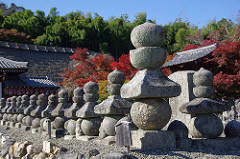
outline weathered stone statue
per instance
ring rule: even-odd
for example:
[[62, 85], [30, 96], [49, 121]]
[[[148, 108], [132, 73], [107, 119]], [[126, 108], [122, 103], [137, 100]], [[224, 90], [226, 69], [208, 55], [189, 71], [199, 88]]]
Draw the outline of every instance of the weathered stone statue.
[[2, 108], [3, 117], [2, 124], [2, 125], [6, 125], [9, 126], [9, 122], [8, 124], [9, 118], [9, 113], [8, 115], [7, 111], [11, 106], [11, 98], [9, 98], [11, 97], [7, 98], [6, 104], [4, 108]]
[[30, 105], [25, 109], [24, 110], [24, 114], [27, 115], [31, 115], [31, 113], [35, 108], [36, 110], [37, 104], [37, 102], [36, 104], [38, 97], [34, 94], [30, 96]]
[[[93, 138], [99, 134], [99, 129], [102, 119], [94, 112], [94, 108], [97, 104], [96, 100], [97, 101], [99, 97], [99, 96], [97, 93], [99, 89], [97, 83], [91, 81], [85, 84], [83, 89], [85, 94], [84, 94], [83, 98], [86, 103], [76, 112], [76, 116], [80, 118], [80, 119], [77, 120], [76, 127], [76, 138], [82, 140], [89, 140]], [[86, 136], [81, 136], [84, 135]]]
[[84, 93], [82, 88], [78, 87], [74, 90], [73, 94], [74, 96], [73, 95], [72, 99], [74, 103], [73, 102], [72, 106], [65, 110], [64, 115], [69, 118], [77, 118], [76, 114], [76, 110], [77, 111], [82, 107], [84, 103], [83, 99], [83, 95]]
[[9, 122], [10, 126], [9, 124], [10, 127], [14, 127], [17, 121], [16, 122], [17, 117], [16, 110], [17, 106], [16, 105], [16, 99], [17, 97], [16, 96], [12, 96], [11, 99], [11, 105], [6, 111], [9, 115], [8, 116], [9, 120], [10, 124]]
[[48, 104], [46, 108], [41, 112], [41, 117], [44, 118], [50, 118], [53, 116], [51, 114], [54, 109], [56, 108], [57, 100], [57, 96], [53, 94], [51, 94], [48, 98]]
[[115, 125], [118, 121], [119, 120], [125, 116], [125, 114], [129, 114], [132, 103], [120, 97], [120, 90], [125, 80], [125, 74], [120, 71], [116, 69], [108, 75], [108, 80], [110, 84], [108, 87], [108, 92], [110, 95], [106, 100], [94, 107], [94, 112], [103, 116], [104, 114], [104, 118], [100, 128], [100, 132], [99, 137], [101, 138], [107, 136], [112, 136], [112, 140], [115, 141], [115, 137], [114, 137], [116, 134], [115, 129]]
[[11, 106], [11, 98], [9, 98], [11, 97], [7, 98], [5, 106], [1, 109], [2, 113], [4, 113], [4, 114], [8, 112], [6, 112], [8, 108], [9, 109]]
[[180, 107], [180, 111], [183, 113], [191, 114], [192, 118], [190, 120], [188, 127], [189, 131], [193, 138], [217, 138], [223, 131], [223, 124], [220, 118], [216, 115], [214, 114], [229, 110], [231, 109], [231, 105], [223, 101], [211, 98], [210, 98], [214, 93], [215, 89], [213, 85], [213, 80], [214, 78], [213, 73], [203, 68], [200, 69], [200, 70], [194, 73], [193, 77], [193, 81], [195, 85], [193, 92], [197, 98], [196, 98]]
[[[4, 108], [6, 103], [4, 102], [6, 102], [5, 98], [1, 98], [0, 101], [0, 120], [2, 121], [3, 117], [2, 109]], [[1, 123], [2, 126], [2, 122]]]
[[21, 97], [21, 104], [19, 108], [18, 106], [17, 113], [19, 113], [23, 114], [24, 113], [24, 109], [28, 107], [29, 105], [29, 96], [25, 94]]
[[47, 96], [44, 94], [39, 94], [38, 96], [37, 103], [37, 107], [33, 110], [30, 112], [30, 114], [34, 119], [32, 121], [32, 133], [35, 133], [39, 131], [40, 127], [40, 120], [42, 111], [46, 109], [47, 103]]
[[69, 118], [71, 119], [67, 121], [65, 123], [65, 128], [67, 132], [67, 135], [64, 136], [64, 139], [72, 139], [76, 134], [76, 120], [79, 118], [76, 116], [76, 112], [84, 105], [83, 95], [84, 93], [82, 88], [78, 87], [74, 90], [73, 94], [74, 96], [72, 98], [73, 102], [74, 102], [71, 107], [69, 107], [66, 111], [65, 109], [64, 115]]
[[51, 115], [53, 117], [55, 117], [54, 121], [52, 123], [52, 128], [53, 128], [51, 132], [53, 137], [62, 137], [64, 134], [64, 123], [69, 119], [64, 116], [64, 111], [71, 105], [68, 102], [68, 93], [65, 89], [61, 89], [58, 93], [58, 104], [54, 110], [52, 110]]
[[53, 94], [52, 93], [49, 97], [48, 95], [48, 104], [46, 108], [41, 112], [41, 115], [42, 119], [40, 121], [40, 126], [42, 133], [43, 136], [46, 136], [48, 133], [47, 126], [49, 126], [45, 124], [46, 120], [49, 119], [51, 121], [55, 120], [54, 119], [51, 114], [54, 109], [56, 108], [57, 102], [57, 96]]
[[11, 114], [16, 113], [16, 98], [18, 97], [15, 96], [10, 97], [11, 99], [11, 105], [6, 111], [6, 113], [10, 113]]
[[[141, 149], [152, 149], [171, 148], [175, 148], [176, 146], [175, 136], [173, 132], [163, 131], [159, 131], [169, 122], [171, 115], [171, 108], [167, 102], [163, 99], [166, 98], [171, 97], [179, 95], [181, 91], [180, 86], [176, 83], [167, 78], [162, 72], [160, 68], [164, 63], [166, 59], [166, 51], [160, 46], [164, 40], [164, 31], [162, 27], [152, 23], [147, 22], [134, 28], [131, 33], [131, 40], [136, 49], [134, 50], [130, 50], [130, 60], [132, 65], [139, 70], [133, 78], [121, 88], [121, 98], [135, 99], [135, 103], [132, 106], [130, 113], [133, 123], [140, 129], [136, 131], [132, 131], [133, 147]], [[166, 137], [168, 141], [166, 143]]]
[[18, 95], [16, 104], [17, 106], [16, 113], [18, 114], [17, 119], [18, 123], [16, 123], [15, 127], [17, 128], [21, 128], [25, 130], [29, 130], [29, 127], [27, 127], [25, 122], [26, 116], [24, 115], [24, 111], [29, 105], [29, 96], [25, 94], [26, 95], [20, 96], [19, 97]]

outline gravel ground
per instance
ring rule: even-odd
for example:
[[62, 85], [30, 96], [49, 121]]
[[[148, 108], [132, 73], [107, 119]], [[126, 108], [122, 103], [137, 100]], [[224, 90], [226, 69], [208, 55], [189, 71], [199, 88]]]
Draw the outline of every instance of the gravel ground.
[[[7, 129], [4, 127], [0, 126], [0, 132], [9, 136], [19, 142], [22, 141], [30, 141], [34, 143], [41, 144], [45, 140], [47, 140], [59, 146], [60, 147], [64, 147], [68, 150], [67, 153], [79, 153], [83, 154], [92, 149], [97, 149], [100, 153], [119, 152], [124, 152], [127, 150], [124, 148], [119, 147], [114, 144], [109, 146], [102, 145], [100, 144], [96, 144], [93, 142], [88, 142], [80, 141], [75, 139], [71, 140], [65, 140], [62, 138], [54, 139], [50, 139], [50, 140], [46, 137], [41, 137], [43, 136], [37, 134], [33, 134], [29, 131], [25, 131], [18, 129], [13, 128]], [[227, 152], [220, 151], [200, 150], [202, 151], [197, 150], [185, 151], [140, 151], [131, 149], [131, 154], [137, 157], [138, 158], [150, 159], [159, 158], [174, 158], [178, 159], [181, 158], [186, 159], [197, 158], [210, 159], [214, 158], [229, 159], [239, 159], [240, 157], [240, 151], [238, 150], [227, 151]]]

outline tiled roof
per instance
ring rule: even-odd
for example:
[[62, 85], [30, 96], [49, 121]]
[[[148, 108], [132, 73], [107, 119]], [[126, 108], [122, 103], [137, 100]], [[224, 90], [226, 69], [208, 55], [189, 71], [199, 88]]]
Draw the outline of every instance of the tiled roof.
[[7, 79], [3, 81], [4, 86], [7, 87], [29, 87], [34, 88], [38, 87], [45, 88], [56, 88], [61, 87], [54, 82], [49, 79], [47, 78], [49, 77], [28, 77], [30, 76], [23, 77], [19, 76], [18, 78], [11, 79]]
[[192, 49], [190, 50], [177, 53], [175, 57], [170, 61], [166, 63], [162, 66], [162, 68], [176, 65], [185, 63], [189, 62], [194, 61], [201, 58], [206, 56], [212, 52], [218, 45], [217, 43], [212, 45], [211, 45], [195, 49]]
[[8, 59], [1, 56], [0, 57], [0, 70], [9, 70], [11, 72], [10, 70], [17, 70], [28, 69], [28, 62], [19, 62]]

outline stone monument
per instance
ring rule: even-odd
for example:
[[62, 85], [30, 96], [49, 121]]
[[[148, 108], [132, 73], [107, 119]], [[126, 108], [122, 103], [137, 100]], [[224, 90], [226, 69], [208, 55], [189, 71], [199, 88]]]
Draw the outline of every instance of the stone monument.
[[39, 132], [40, 128], [40, 120], [42, 111], [46, 109], [47, 103], [47, 96], [44, 94], [39, 94], [38, 96], [37, 103], [37, 107], [33, 110], [32, 110], [30, 114], [34, 119], [32, 121], [32, 133], [34, 133]]
[[30, 105], [25, 109], [24, 110], [24, 114], [26, 115], [30, 115], [32, 110], [36, 109], [37, 105], [36, 101], [37, 103], [37, 99], [38, 97], [34, 94], [30, 96]]
[[5, 108], [4, 106], [1, 110], [3, 114], [3, 116], [2, 123], [0, 124], [5, 125], [9, 124], [8, 123], [8, 115], [7, 111], [11, 106], [11, 98], [9, 98], [11, 97], [7, 98]]
[[54, 110], [53, 111], [52, 109], [51, 116], [56, 118], [54, 120], [52, 123], [52, 128], [53, 128], [51, 132], [52, 133], [52, 137], [59, 138], [57, 137], [62, 137], [64, 134], [64, 123], [69, 119], [64, 116], [64, 114], [65, 110], [69, 108], [70, 104], [68, 102], [68, 93], [65, 89], [61, 89], [58, 93], [58, 104]]
[[76, 120], [79, 118], [76, 116], [76, 112], [84, 105], [83, 95], [84, 93], [82, 88], [78, 87], [75, 89], [74, 90], [73, 94], [74, 96], [72, 98], [73, 102], [74, 102], [71, 107], [68, 108], [64, 113], [65, 117], [67, 117], [71, 119], [65, 122], [65, 128], [67, 132], [67, 135], [64, 136], [64, 139], [71, 139], [75, 137], [76, 133]]
[[133, 78], [127, 83], [122, 86], [121, 91], [121, 98], [135, 99], [135, 103], [132, 106], [130, 113], [132, 120], [139, 130], [132, 130], [133, 147], [140, 149], [172, 149], [176, 148], [176, 138], [174, 132], [161, 130], [169, 121], [171, 117], [171, 108], [167, 101], [163, 98], [167, 98], [180, 95], [181, 90], [180, 85], [172, 81], [165, 76], [160, 69], [160, 68], [164, 63], [166, 59], [166, 51], [160, 46], [164, 40], [164, 31], [162, 27], [152, 23], [147, 22], [134, 28], [131, 33], [131, 40], [136, 50], [130, 50], [130, 60], [132, 65], [139, 70]]
[[121, 98], [120, 94], [120, 90], [125, 80], [125, 74], [120, 71], [116, 69], [108, 75], [108, 81], [110, 84], [108, 87], [108, 93], [111, 95], [108, 98], [101, 103], [94, 107], [94, 112], [102, 116], [104, 115], [104, 118], [100, 128], [100, 132], [99, 137], [101, 138], [106, 136], [107, 135], [106, 141], [103, 142], [107, 144], [109, 140], [109, 144], [115, 142], [115, 134], [116, 136], [115, 128], [115, 124], [122, 118], [127, 114], [129, 114], [132, 103], [133, 102], [128, 101], [125, 99]]
[[11, 106], [5, 111], [10, 114], [8, 115], [10, 124], [9, 126], [11, 127], [15, 127], [15, 125], [17, 121], [16, 122], [17, 117], [16, 110], [17, 106], [16, 105], [16, 99], [17, 97], [16, 96], [12, 96], [11, 99]]
[[42, 119], [40, 121], [40, 125], [42, 133], [43, 137], [44, 136], [48, 135], [48, 128], [47, 126], [49, 125], [45, 124], [45, 123], [47, 119], [51, 122], [48, 124], [52, 124], [51, 123], [54, 119], [51, 114], [54, 109], [56, 108], [57, 102], [57, 96], [53, 94], [52, 93], [49, 97], [48, 95], [48, 104], [46, 108], [41, 112], [41, 115]]
[[196, 71], [188, 70], [186, 71], [178, 71], [173, 73], [168, 76], [168, 78], [178, 83], [181, 87], [181, 92], [179, 96], [169, 98], [169, 103], [172, 109], [172, 116], [170, 121], [168, 124], [175, 120], [178, 120], [182, 122], [183, 122], [186, 126], [191, 118], [191, 114], [184, 114], [180, 112], [179, 111], [179, 107], [183, 104], [187, 103], [196, 98], [193, 92], [193, 89], [195, 86], [193, 82], [193, 75], [195, 72]]
[[83, 97], [85, 102], [87, 102], [76, 112], [76, 116], [79, 117], [76, 124], [76, 138], [80, 140], [86, 140], [84, 141], [90, 140], [94, 138], [96, 138], [99, 133], [99, 128], [102, 120], [99, 116], [99, 115], [94, 112], [94, 108], [97, 104], [96, 100], [97, 101], [99, 97], [99, 96], [97, 93], [99, 89], [97, 83], [91, 81], [87, 83], [86, 83], [83, 88], [84, 92], [85, 93]]
[[203, 68], [200, 68], [200, 70], [194, 73], [193, 78], [193, 82], [195, 86], [193, 90], [194, 95], [198, 98], [196, 98], [189, 102], [184, 104], [179, 108], [182, 113], [191, 114], [191, 118], [189, 122], [188, 127], [189, 131], [193, 138], [217, 138], [223, 131], [223, 124], [221, 120], [216, 114], [231, 109], [231, 105], [226, 102], [212, 98], [210, 98], [214, 93], [215, 89], [213, 85], [213, 80], [214, 78], [213, 73]]
[[[5, 98], [1, 98], [0, 101], [0, 120], [2, 121], [3, 118], [3, 115], [2, 110], [5, 106], [6, 102], [5, 104], [6, 101]], [[2, 123], [1, 121], [1, 125]]]

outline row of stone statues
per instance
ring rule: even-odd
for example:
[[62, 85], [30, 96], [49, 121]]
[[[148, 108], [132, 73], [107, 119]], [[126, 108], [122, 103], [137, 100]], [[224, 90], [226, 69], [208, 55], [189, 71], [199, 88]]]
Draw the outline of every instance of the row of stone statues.
[[46, 119], [50, 119], [52, 123], [51, 129], [52, 127], [51, 135], [54, 137], [58, 137], [66, 135], [66, 138], [71, 138], [77, 135], [77, 138], [85, 140], [91, 139], [97, 136], [104, 138], [108, 136], [114, 136], [110, 139], [114, 141], [115, 131], [115, 125], [117, 121], [129, 114], [132, 103], [131, 102], [120, 97], [120, 89], [125, 80], [125, 75], [118, 70], [115, 70], [107, 76], [110, 84], [108, 87], [108, 91], [110, 95], [105, 101], [99, 104], [97, 102], [99, 96], [97, 93], [99, 89], [97, 84], [91, 81], [85, 84], [83, 88], [76, 88], [73, 92], [73, 98], [72, 96], [73, 103], [69, 103], [68, 98], [68, 93], [65, 89], [61, 89], [58, 93], [58, 97], [54, 95], [47, 96], [43, 94], [36, 96], [35, 94], [30, 96], [26, 95], [16, 97], [15, 96], [5, 99], [1, 97], [0, 110], [0, 119], [3, 125], [6, 124], [13, 127], [23, 128], [27, 130], [31, 128], [33, 133], [40, 132], [45, 135], [47, 132], [47, 126]]
[[[187, 72], [193, 76], [189, 81], [183, 80], [179, 80], [179, 83], [186, 82], [184, 85], [173, 82], [182, 78], [181, 74], [174, 79], [172, 74], [171, 80], [163, 74], [160, 68], [163, 64], [166, 58], [166, 51], [160, 47], [164, 39], [163, 27], [147, 22], [134, 28], [131, 34], [131, 40], [136, 49], [130, 51], [130, 60], [133, 66], [139, 70], [133, 78], [127, 83], [123, 85], [125, 77], [122, 72], [115, 70], [108, 75], [109, 86], [108, 91], [110, 95], [106, 100], [99, 104], [96, 102], [99, 97], [97, 93], [99, 88], [97, 84], [91, 81], [85, 84], [83, 88], [76, 88], [73, 93], [73, 103], [68, 103], [68, 92], [62, 88], [57, 97], [51, 94], [48, 98], [43, 94], [30, 96], [30, 101], [27, 95], [20, 97], [15, 97], [8, 98], [5, 104], [5, 99], [1, 99], [0, 106], [0, 117], [2, 124], [27, 129], [31, 128], [33, 133], [39, 132], [46, 134], [48, 123], [47, 121], [51, 120], [51, 132], [53, 137], [56, 137], [65, 135], [65, 139], [70, 139], [74, 136], [78, 139], [86, 141], [98, 137], [106, 141], [101, 143], [110, 143], [114, 142], [116, 133], [115, 128], [116, 123], [124, 120], [133, 122], [131, 131], [133, 142], [133, 147], [140, 149], [155, 149], [183, 147], [191, 147], [193, 141], [188, 137], [195, 138], [200, 138], [215, 139], [222, 134], [224, 127], [222, 121], [216, 114], [232, 109], [230, 105], [223, 101], [211, 98], [214, 92], [213, 81], [213, 74], [209, 71], [202, 68], [198, 72], [193, 71]], [[166, 130], [162, 130], [169, 122], [171, 118], [171, 122]], [[172, 112], [178, 114], [177, 116], [172, 116]], [[176, 102], [171, 105], [173, 98]], [[170, 103], [165, 99], [170, 98]], [[187, 94], [193, 94], [191, 98]], [[237, 127], [234, 131], [240, 131]]]

